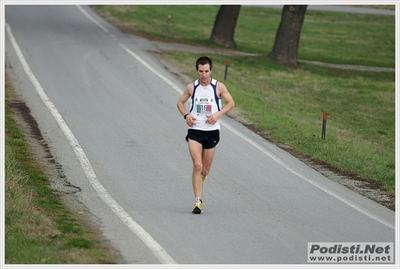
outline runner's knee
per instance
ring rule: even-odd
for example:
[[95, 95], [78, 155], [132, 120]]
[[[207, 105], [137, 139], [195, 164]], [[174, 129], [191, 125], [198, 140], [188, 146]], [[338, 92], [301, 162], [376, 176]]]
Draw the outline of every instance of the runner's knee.
[[202, 162], [200, 161], [194, 161], [193, 165], [193, 169], [196, 171], [202, 171], [203, 167]]

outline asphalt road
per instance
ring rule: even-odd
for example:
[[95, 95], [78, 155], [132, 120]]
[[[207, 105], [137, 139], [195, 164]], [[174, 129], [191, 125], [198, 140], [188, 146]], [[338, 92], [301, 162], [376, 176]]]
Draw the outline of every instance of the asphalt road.
[[101, 228], [105, 235], [120, 252], [128, 264], [153, 264], [166, 263], [189, 264], [307, 264], [307, 243], [312, 242], [395, 242], [395, 213], [386, 208], [331, 181], [290, 155], [229, 118], [223, 118], [220, 142], [210, 174], [204, 186], [204, 214], [192, 215], [193, 195], [191, 185], [191, 161], [184, 138], [187, 126], [176, 108], [177, 100], [185, 85], [169, 72], [147, 51], [152, 45], [147, 40], [122, 33], [85, 7], [59, 5], [47, 6], [8, 5], [5, 9], [6, 30], [5, 43], [5, 61], [19, 93], [27, 102], [55, 158], [62, 166], [67, 179], [81, 190], [77, 195]]

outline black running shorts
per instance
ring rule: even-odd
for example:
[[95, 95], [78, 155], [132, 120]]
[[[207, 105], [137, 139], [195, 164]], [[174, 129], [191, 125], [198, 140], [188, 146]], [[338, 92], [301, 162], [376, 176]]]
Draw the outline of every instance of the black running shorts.
[[188, 129], [188, 133], [186, 137], [186, 141], [188, 141], [188, 139], [194, 140], [198, 142], [202, 145], [204, 149], [209, 149], [213, 148], [219, 143], [220, 137], [220, 133], [218, 129], [217, 130], [205, 131], [193, 129]]

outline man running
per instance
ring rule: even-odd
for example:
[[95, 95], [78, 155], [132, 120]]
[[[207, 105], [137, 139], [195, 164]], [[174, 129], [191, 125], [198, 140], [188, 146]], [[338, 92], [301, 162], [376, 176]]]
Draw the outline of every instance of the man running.
[[[178, 110], [183, 116], [188, 126], [188, 132], [186, 138], [189, 148], [189, 152], [193, 162], [192, 183], [195, 199], [194, 207], [192, 213], [199, 214], [203, 212], [202, 193], [203, 182], [209, 173], [215, 152], [215, 148], [219, 141], [220, 137], [220, 118], [232, 109], [235, 105], [234, 100], [224, 84], [212, 78], [211, 79], [212, 69], [212, 61], [209, 57], [203, 56], [196, 60], [196, 67], [198, 78], [192, 83], [187, 85], [183, 93], [177, 103]], [[191, 97], [191, 104], [189, 114], [185, 107], [185, 102]], [[223, 99], [225, 103], [223, 108], [220, 100]]]

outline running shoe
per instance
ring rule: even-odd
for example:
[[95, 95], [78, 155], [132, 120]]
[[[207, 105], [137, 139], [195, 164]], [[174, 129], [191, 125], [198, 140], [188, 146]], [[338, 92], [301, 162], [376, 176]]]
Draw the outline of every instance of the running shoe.
[[201, 214], [203, 211], [203, 207], [202, 200], [200, 199], [196, 199], [192, 213], [197, 214]]
[[204, 182], [207, 176], [202, 175], [202, 181]]

